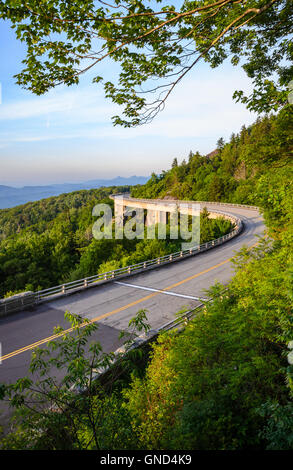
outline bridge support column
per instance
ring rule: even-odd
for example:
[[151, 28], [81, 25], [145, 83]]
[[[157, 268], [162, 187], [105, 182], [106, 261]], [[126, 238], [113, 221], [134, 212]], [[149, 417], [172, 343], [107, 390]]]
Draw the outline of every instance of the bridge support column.
[[124, 205], [123, 200], [118, 197], [114, 199], [115, 203], [115, 238], [118, 239], [123, 239], [123, 229], [124, 221], [125, 203]]
[[146, 222], [146, 226], [149, 227], [156, 224], [156, 211], [147, 209], [147, 213]]
[[167, 216], [167, 212], [163, 211], [156, 211], [156, 222], [158, 225], [158, 239], [166, 239], [166, 230]]
[[178, 211], [176, 206], [175, 209], [170, 212], [170, 238], [173, 239], [178, 239]]
[[167, 218], [167, 212], [163, 211], [156, 211], [155, 215], [156, 219], [156, 224], [166, 224]]
[[147, 228], [147, 238], [150, 239], [155, 239], [156, 237], [156, 225], [155, 227], [156, 221], [156, 211], [148, 209], [147, 210], [146, 224]]

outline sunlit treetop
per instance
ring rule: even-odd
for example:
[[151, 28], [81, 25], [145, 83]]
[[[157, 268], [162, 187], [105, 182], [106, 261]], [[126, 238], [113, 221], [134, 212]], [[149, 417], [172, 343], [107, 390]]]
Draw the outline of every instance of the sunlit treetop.
[[[228, 58], [234, 66], [242, 66], [253, 82], [254, 88], [251, 96], [245, 96], [242, 91], [234, 91], [234, 98], [245, 103], [249, 109], [258, 112], [268, 112], [280, 108], [287, 102], [289, 81], [293, 79], [293, 45], [292, 41], [293, 7], [292, 0], [222, 0], [176, 1], [174, 5], [158, 0], [103, 1], [81, 0], [74, 1], [46, 0], [9, 0], [0, 2], [0, 16], [10, 21], [18, 39], [26, 43], [27, 51], [23, 69], [16, 77], [17, 84], [39, 95], [60, 84], [70, 85], [79, 83], [80, 75], [94, 68], [96, 74], [93, 81], [103, 83], [105, 95], [124, 108], [121, 116], [113, 116], [113, 123], [129, 127], [150, 122], [164, 106], [168, 97], [176, 85], [203, 59], [215, 68]], [[120, 65], [120, 72], [113, 83], [103, 78], [102, 61], [109, 57]]]

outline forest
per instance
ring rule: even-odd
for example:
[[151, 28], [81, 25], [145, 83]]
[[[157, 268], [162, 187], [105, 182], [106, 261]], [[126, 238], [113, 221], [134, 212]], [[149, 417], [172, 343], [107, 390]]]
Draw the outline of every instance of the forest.
[[[181, 250], [182, 239], [170, 240], [167, 227], [167, 240], [148, 240], [145, 233], [145, 239], [129, 239], [116, 240], [113, 233], [113, 239], [105, 239], [98, 240], [93, 237], [92, 229], [95, 219], [92, 214], [93, 207], [99, 203], [109, 204], [113, 209], [114, 201], [108, 197], [112, 194], [130, 191], [129, 186], [78, 191], [29, 203], [9, 209], [0, 210], [0, 297], [8, 297], [19, 292], [40, 290], [67, 282], [126, 266]], [[208, 213], [201, 213], [201, 243], [218, 238], [232, 230], [232, 224], [223, 218], [208, 219]]]
[[[0, 449], [67, 450], [229, 450], [293, 450], [293, 284], [292, 246], [293, 240], [292, 154], [293, 150], [292, 47], [292, 0], [192, 0], [171, 3], [139, 0], [109, 2], [89, 0], [68, 3], [55, 0], [0, 1], [0, 15], [13, 27], [17, 39], [25, 46], [21, 69], [15, 76], [16, 83], [31, 93], [42, 95], [60, 85], [78, 86], [85, 73], [121, 111], [111, 119], [115, 125], [131, 128], [152, 122], [168, 103], [173, 90], [184, 83], [185, 76], [199, 71], [198, 64], [204, 61], [212, 70], [226, 63], [244, 72], [252, 85], [251, 91], [231, 90], [234, 99], [259, 115], [255, 123], [241, 129], [226, 142], [221, 137], [208, 155], [201, 155], [194, 149], [182, 160], [177, 155], [170, 169], [152, 177], [145, 185], [130, 188], [132, 196], [231, 202], [258, 205], [264, 217], [267, 233], [252, 250], [244, 248], [234, 258], [235, 274], [228, 286], [216, 284], [206, 293], [211, 299], [183, 329], [160, 334], [147, 350], [131, 348], [134, 334], [150, 331], [146, 311], [140, 310], [128, 325], [130, 333], [122, 332], [127, 354], [119, 356], [113, 368], [113, 353], [105, 354], [94, 338], [97, 325], [69, 312], [65, 314], [72, 327], [68, 334], [58, 326], [45, 349], [34, 348], [28, 375], [11, 384], [0, 384], [0, 400], [8, 400], [15, 414], [10, 431], [1, 439]], [[80, 192], [0, 212], [1, 237], [0, 268], [1, 298], [19, 290], [36, 289], [86, 275], [143, 257], [155, 256], [175, 247], [167, 240], [113, 242], [91, 238], [91, 209], [96, 201], [108, 201], [109, 191], [102, 189], [94, 192]], [[203, 224], [205, 237], [228, 228], [211, 226], [206, 220]], [[116, 63], [114, 77], [107, 75], [107, 60]], [[95, 372], [107, 369], [110, 373], [95, 381]], [[65, 372], [60, 382], [54, 381], [56, 368]], [[243, 86], [237, 79], [234, 88]]]
[[[290, 105], [277, 114], [265, 115], [258, 118], [254, 124], [248, 127], [243, 126], [238, 134], [232, 134], [229, 142], [225, 143], [222, 137], [218, 139], [216, 150], [207, 156], [200, 155], [199, 152], [191, 152], [179, 165], [175, 157], [171, 169], [159, 175], [153, 174], [149, 181], [143, 186], [132, 187], [131, 195], [135, 197], [158, 198], [170, 196], [180, 199], [186, 199], [202, 201], [219, 201], [243, 204], [259, 205], [266, 210], [273, 210], [267, 199], [274, 197], [270, 188], [276, 189], [275, 198], [279, 197], [280, 183], [284, 191], [289, 190], [291, 179], [291, 169], [293, 142], [293, 113]], [[282, 216], [281, 206], [278, 214]]]
[[[18, 417], [11, 433], [2, 438], [1, 449], [156, 449], [237, 450], [293, 450], [293, 378], [292, 349], [293, 345], [292, 282], [293, 203], [292, 190], [292, 107], [287, 106], [277, 114], [263, 117], [225, 143], [220, 138], [216, 155], [211, 159], [191, 153], [188, 162], [174, 162], [172, 169], [159, 176], [153, 175], [152, 180], [143, 186], [132, 188], [132, 194], [136, 196], [153, 197], [171, 195], [183, 198], [230, 201], [259, 205], [264, 215], [267, 228], [266, 236], [251, 251], [244, 247], [234, 259], [235, 275], [228, 286], [214, 285], [207, 293], [213, 299], [181, 332], [175, 331], [161, 333], [146, 355], [141, 351], [119, 362], [119, 375], [116, 368], [107, 383], [88, 382], [91, 369], [109, 365], [112, 355], [102, 355], [98, 344], [92, 342], [89, 357], [84, 348], [97, 326], [92, 324], [80, 329], [81, 319], [67, 313], [67, 317], [72, 323], [75, 334], [51, 342], [46, 350], [38, 349], [32, 354], [31, 371], [44, 376], [38, 383], [41, 395], [27, 376], [14, 384], [0, 386], [0, 397], [10, 399], [13, 407], [18, 410]], [[61, 388], [45, 375], [55, 366], [68, 368]], [[139, 311], [129, 326], [139, 331], [148, 331], [147, 312]], [[39, 401], [63, 408], [63, 412], [55, 413], [48, 409], [40, 413], [38, 407]], [[88, 389], [89, 393], [76, 396], [70, 387], [74, 383]], [[216, 193], [210, 181], [219, 182]]]

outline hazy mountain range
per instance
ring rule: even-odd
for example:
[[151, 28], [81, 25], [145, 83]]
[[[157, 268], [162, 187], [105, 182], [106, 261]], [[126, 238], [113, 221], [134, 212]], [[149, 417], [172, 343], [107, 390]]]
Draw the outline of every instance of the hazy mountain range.
[[119, 176], [112, 179], [101, 179], [91, 180], [81, 183], [67, 183], [38, 186], [26, 186], [19, 188], [4, 185], [0, 185], [0, 209], [13, 207], [28, 202], [59, 195], [63, 193], [66, 193], [84, 189], [91, 189], [101, 187], [145, 184], [150, 177], [142, 176], [121, 177]]

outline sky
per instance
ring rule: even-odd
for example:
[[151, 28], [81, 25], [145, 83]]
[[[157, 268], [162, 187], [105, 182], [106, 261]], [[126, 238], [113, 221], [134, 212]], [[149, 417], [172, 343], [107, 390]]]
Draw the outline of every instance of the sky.
[[[214, 150], [219, 136], [227, 140], [233, 132], [238, 133], [243, 124], [248, 125], [256, 120], [256, 115], [248, 111], [243, 105], [232, 100], [234, 89], [251, 90], [251, 82], [240, 67], [233, 67], [227, 62], [217, 69], [212, 69], [203, 61], [185, 77], [168, 99], [165, 110], [159, 114], [151, 124], [131, 129], [112, 126], [111, 116], [121, 113], [121, 109], [104, 97], [102, 85], [90, 83], [94, 74], [83, 75], [79, 85], [70, 87], [59, 86], [42, 96], [36, 96], [16, 85], [13, 75], [22, 70], [21, 62], [25, 57], [25, 46], [17, 40], [8, 23], [0, 20], [0, 73], [1, 93], [0, 116], [0, 184], [20, 187], [26, 185], [41, 185], [68, 182], [79, 182], [99, 178], [112, 178], [118, 176], [147, 175], [169, 169], [175, 156], [180, 161], [188, 157], [190, 150], [204, 154]], [[115, 76], [118, 69], [109, 63], [103, 63], [94, 72], [101, 75]]]

